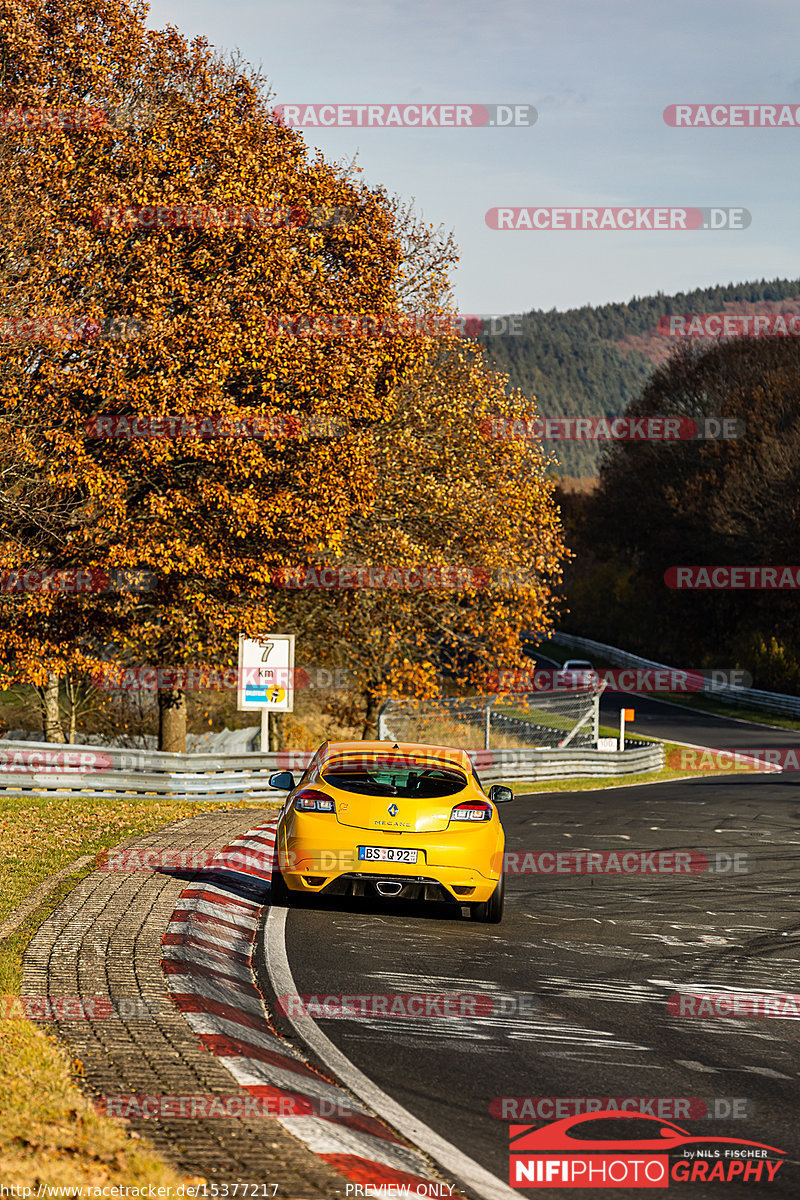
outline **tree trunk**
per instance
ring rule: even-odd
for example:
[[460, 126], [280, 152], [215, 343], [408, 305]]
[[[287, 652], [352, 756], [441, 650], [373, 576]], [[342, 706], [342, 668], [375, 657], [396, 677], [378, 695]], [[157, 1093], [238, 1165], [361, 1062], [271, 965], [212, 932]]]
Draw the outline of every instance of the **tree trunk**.
[[52, 673], [48, 675], [46, 686], [39, 691], [42, 696], [44, 737], [46, 742], [53, 743], [65, 743], [65, 736], [60, 722], [59, 701], [59, 678], [57, 674]]
[[187, 714], [185, 693], [178, 689], [165, 689], [158, 692], [159, 712], [159, 750], [174, 753], [186, 753], [186, 730]]
[[381, 706], [379, 697], [369, 692], [366, 697], [366, 708], [362, 733], [362, 740], [377, 740], [379, 732], [378, 729], [378, 716]]
[[69, 726], [68, 743], [72, 746], [75, 742], [77, 715], [77, 696], [80, 685], [76, 683], [72, 677], [68, 672], [65, 678], [65, 687], [67, 698], [69, 702]]

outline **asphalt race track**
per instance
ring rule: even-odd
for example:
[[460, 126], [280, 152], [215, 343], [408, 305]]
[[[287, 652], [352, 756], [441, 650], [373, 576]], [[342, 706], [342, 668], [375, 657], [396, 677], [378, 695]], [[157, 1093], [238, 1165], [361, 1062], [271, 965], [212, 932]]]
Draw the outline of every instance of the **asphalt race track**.
[[[773, 1183], [728, 1183], [724, 1194], [795, 1196], [800, 1192], [800, 1137], [797, 1115], [799, 1022], [785, 1016], [679, 1015], [675, 993], [729, 991], [795, 993], [799, 992], [797, 874], [800, 863], [800, 775], [771, 773], [744, 777], [710, 777], [601, 791], [525, 795], [501, 809], [510, 851], [524, 867], [526, 852], [665, 852], [669, 873], [514, 873], [507, 876], [506, 913], [502, 926], [479, 925], [448, 909], [350, 900], [319, 900], [290, 909], [286, 921], [286, 953], [298, 994], [318, 995], [469, 993], [493, 998], [489, 1016], [372, 1016], [320, 1018], [317, 1025], [354, 1065], [394, 1100], [507, 1185], [509, 1121], [539, 1126], [580, 1106], [553, 1107], [555, 1101], [635, 1099], [648, 1111], [698, 1134], [752, 1139], [788, 1152]], [[607, 699], [602, 719], [609, 724], [622, 702], [637, 709], [635, 730], [693, 744], [745, 748], [798, 745], [798, 734], [702, 715], [641, 696]], [[704, 852], [720, 870], [674, 874], [675, 851]], [[630, 1196], [629, 1188], [549, 1188], [547, 1195]], [[693, 1182], [669, 1187], [695, 1197], [719, 1195], [717, 1183]], [[525, 1111], [502, 1106], [503, 1098], [535, 1098]]]

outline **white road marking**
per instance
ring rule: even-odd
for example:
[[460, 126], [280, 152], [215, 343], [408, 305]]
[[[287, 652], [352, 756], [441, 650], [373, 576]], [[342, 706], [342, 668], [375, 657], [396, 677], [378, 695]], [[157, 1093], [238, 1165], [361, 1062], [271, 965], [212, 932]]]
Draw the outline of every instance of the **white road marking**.
[[294, 1060], [305, 1065], [305, 1060], [298, 1050], [284, 1042], [276, 1043], [275, 1035], [265, 1027], [263, 1032], [242, 1023], [208, 1012], [186, 1012], [181, 1015], [198, 1035], [220, 1035], [250, 1044]]
[[223, 954], [207, 948], [198, 948], [191, 945], [170, 945], [163, 948], [162, 960], [181, 961], [192, 963], [200, 962], [211, 969], [218, 968], [221, 974], [234, 977], [252, 985], [253, 979], [250, 967], [241, 964]]
[[164, 949], [174, 950], [177, 945], [196, 946], [199, 954], [205, 948], [198, 943], [205, 943], [238, 952], [249, 958], [254, 940], [251, 933], [238, 935], [227, 929], [225, 938], [219, 936], [212, 931], [219, 928], [200, 922], [194, 922], [190, 919], [185, 921], [171, 921], [167, 928], [167, 934], [181, 936], [182, 942], [172, 944], [165, 943]]
[[310, 1116], [277, 1117], [280, 1124], [306, 1144], [311, 1151], [318, 1155], [351, 1155], [428, 1180], [432, 1177], [422, 1157], [417, 1151], [390, 1141], [376, 1138], [359, 1131], [354, 1131], [321, 1118]]
[[233, 981], [223, 980], [217, 982], [210, 978], [176, 974], [170, 975], [170, 992], [174, 995], [191, 995], [235, 1008], [255, 1017], [264, 1018], [263, 1007], [260, 998], [238, 988]]
[[[258, 908], [254, 906], [254, 916], [240, 908], [229, 907], [211, 900], [202, 899], [192, 896], [182, 898], [179, 911], [195, 912], [217, 918], [238, 927], [239, 931], [244, 934], [248, 932], [253, 933], [258, 925]], [[213, 890], [206, 884], [202, 890], [207, 891]], [[219, 889], [223, 896], [228, 895]]]
[[[356, 1067], [309, 1016], [293, 1016], [288, 1018], [296, 1031], [340, 1081], [392, 1126], [445, 1170], [487, 1200], [519, 1200], [518, 1193], [443, 1138], [427, 1125], [384, 1092]], [[264, 927], [263, 943], [267, 972], [276, 995], [297, 994], [297, 987], [291, 971], [285, 946], [286, 909], [270, 907]]]
[[368, 1115], [368, 1109], [357, 1100], [343, 1094], [341, 1088], [317, 1078], [302, 1075], [288, 1068], [281, 1068], [260, 1060], [221, 1054], [219, 1059], [243, 1087], [270, 1085], [279, 1087], [287, 1091], [331, 1102], [331, 1114], [345, 1111], [345, 1100], [348, 1106], [347, 1111], [353, 1115], [361, 1114]]

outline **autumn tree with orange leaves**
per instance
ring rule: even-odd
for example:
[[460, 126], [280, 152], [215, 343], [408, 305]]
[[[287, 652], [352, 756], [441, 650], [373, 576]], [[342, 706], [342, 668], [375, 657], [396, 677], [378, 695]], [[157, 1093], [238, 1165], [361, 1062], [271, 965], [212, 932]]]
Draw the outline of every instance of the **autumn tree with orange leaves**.
[[489, 369], [477, 344], [449, 338], [431, 349], [428, 360], [398, 387], [396, 408], [390, 419], [374, 429], [376, 470], [382, 485], [368, 512], [352, 514], [337, 554], [321, 554], [279, 577], [287, 595], [281, 627], [290, 627], [305, 646], [315, 646], [317, 659], [348, 668], [354, 693], [346, 718], [363, 723], [363, 737], [377, 737], [377, 714], [383, 698], [406, 695], [424, 699], [441, 693], [445, 671], [450, 684], [487, 689], [487, 677], [499, 668], [525, 667], [524, 640], [548, 632], [557, 612], [565, 549], [547, 461], [540, 446], [522, 437], [507, 437], [519, 415], [534, 416], [532, 402], [506, 390], [507, 380]]
[[[0, 342], [0, 430], [26, 490], [43, 499], [51, 520], [3, 509], [0, 570], [31, 566], [109, 573], [121, 569], [149, 571], [158, 579], [154, 592], [38, 590], [1, 597], [0, 647], [6, 684], [99, 670], [112, 644], [117, 661], [171, 666], [231, 663], [239, 632], [254, 635], [276, 626], [274, 570], [314, 547], [341, 547], [352, 516], [368, 514], [382, 486], [371, 429], [394, 419], [398, 386], [426, 359], [426, 337], [317, 339], [275, 336], [275, 314], [394, 313], [408, 270], [387, 199], [305, 149], [301, 135], [273, 120], [258, 75], [215, 57], [202, 38], [188, 44], [175, 30], [147, 31], [144, 5], [112, 0], [66, 0], [55, 9], [40, 0], [3, 0], [0, 4], [0, 110], [17, 113], [78, 111], [108, 115], [77, 121], [7, 122], [2, 133], [6, 191], [21, 207], [13, 234], [5, 235], [4, 271], [15, 275], [10, 311], [33, 322], [33, 333]], [[199, 414], [234, 423], [246, 416], [268, 423], [268, 437], [95, 437], [98, 419], [124, 413], [145, 420]], [[185, 748], [185, 700], [179, 689], [161, 694], [161, 748]], [[335, 419], [344, 432], [334, 438], [313, 436], [313, 422]], [[139, 331], [133, 338], [105, 336], [116, 320]]]

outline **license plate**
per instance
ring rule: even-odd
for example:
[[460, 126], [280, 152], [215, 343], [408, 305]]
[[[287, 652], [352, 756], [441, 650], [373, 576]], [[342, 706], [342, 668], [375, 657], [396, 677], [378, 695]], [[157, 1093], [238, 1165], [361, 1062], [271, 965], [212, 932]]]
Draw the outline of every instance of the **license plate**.
[[413, 849], [359, 846], [358, 851], [359, 860], [392, 862], [416, 864], [418, 860], [418, 851]]

